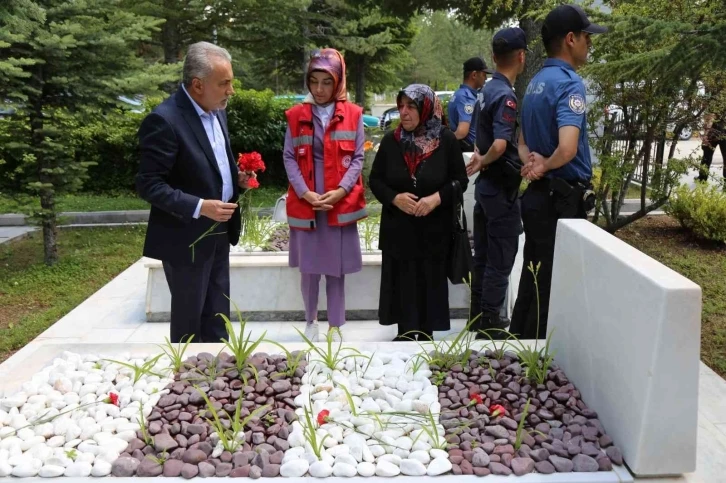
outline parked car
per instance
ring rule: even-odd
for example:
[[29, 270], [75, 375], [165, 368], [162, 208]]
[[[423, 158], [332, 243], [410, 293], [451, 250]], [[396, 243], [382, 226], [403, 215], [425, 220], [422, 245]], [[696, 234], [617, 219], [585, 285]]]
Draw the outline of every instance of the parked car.
[[435, 91], [435, 95], [443, 102], [449, 100], [454, 93], [456, 91]]
[[384, 130], [390, 129], [391, 123], [395, 120], [401, 118], [397, 107], [393, 107], [386, 110], [382, 115], [380, 119], [379, 127]]
[[[617, 120], [614, 129], [614, 131], [617, 137], [622, 128], [617, 124], [622, 123], [622, 108], [617, 105], [609, 105], [605, 110], [606, 115]], [[685, 126], [680, 133], [679, 140], [686, 141], [692, 138], [693, 134], [692, 128], [689, 126]], [[667, 125], [667, 134], [673, 134], [675, 127], [675, 123], [672, 122]]]
[[364, 127], [378, 127], [380, 121], [378, 117], [367, 114], [363, 114], [363, 117]]

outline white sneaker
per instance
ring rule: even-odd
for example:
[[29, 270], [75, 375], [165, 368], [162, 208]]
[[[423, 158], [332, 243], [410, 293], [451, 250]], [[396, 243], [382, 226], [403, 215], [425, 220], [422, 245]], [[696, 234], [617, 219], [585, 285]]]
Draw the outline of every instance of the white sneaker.
[[304, 332], [305, 337], [312, 342], [318, 342], [319, 332], [319, 327], [317, 321], [307, 322]]

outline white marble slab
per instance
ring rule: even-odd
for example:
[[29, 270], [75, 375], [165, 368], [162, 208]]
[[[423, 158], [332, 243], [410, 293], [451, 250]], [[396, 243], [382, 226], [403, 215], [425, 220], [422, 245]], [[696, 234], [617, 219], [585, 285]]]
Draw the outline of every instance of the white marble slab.
[[[244, 256], [230, 255], [230, 297], [242, 312], [268, 312], [272, 313], [299, 312], [304, 309], [300, 288], [300, 269], [288, 266], [288, 255], [284, 253], [271, 253], [266, 255]], [[360, 272], [346, 276], [346, 311], [368, 311], [374, 318], [378, 308], [380, 285], [381, 254], [365, 254], [363, 258], [363, 268]], [[167, 320], [170, 309], [170, 295], [161, 262], [149, 258], [145, 264], [149, 271], [147, 283], [146, 306], [147, 319], [151, 321]], [[469, 289], [464, 285], [449, 285], [449, 301], [451, 309], [465, 309], [468, 315], [469, 301]], [[319, 307], [322, 311], [326, 308], [325, 281], [321, 280]]]
[[701, 299], [701, 290], [696, 284], [585, 220], [562, 220], [558, 223], [550, 304], [548, 333], [553, 331], [552, 348], [557, 351], [556, 359], [581, 392], [585, 402], [597, 412], [606, 429], [622, 450], [627, 464], [636, 475], [665, 475], [691, 472], [696, 469]]

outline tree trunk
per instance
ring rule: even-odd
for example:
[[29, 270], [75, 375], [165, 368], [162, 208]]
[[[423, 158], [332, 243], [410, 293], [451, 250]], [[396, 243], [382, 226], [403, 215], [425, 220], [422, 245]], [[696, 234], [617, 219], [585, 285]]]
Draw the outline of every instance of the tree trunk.
[[361, 55], [357, 57], [356, 64], [356, 86], [355, 103], [363, 107], [365, 106], [365, 77], [366, 61], [365, 57]]
[[[519, 19], [520, 26], [524, 31], [526, 35], [528, 45], [532, 52], [526, 54], [526, 59], [524, 71], [517, 78], [514, 86], [516, 94], [521, 104], [525, 94], [527, 86], [536, 73], [542, 68], [546, 54], [541, 41], [541, 22], [538, 22], [529, 17], [523, 17]], [[523, 11], [528, 11], [532, 8], [537, 7], [540, 2], [536, 0], [524, 2]]]
[[47, 266], [52, 266], [58, 261], [57, 238], [57, 221], [56, 216], [54, 194], [52, 190], [43, 190], [40, 195], [41, 207], [44, 212], [42, 219], [44, 250], [44, 261]]
[[46, 168], [52, 168], [52, 166], [46, 166], [48, 159], [44, 150], [44, 142], [43, 103], [42, 98], [39, 97], [32, 102], [33, 108], [30, 113], [31, 138], [36, 149], [34, 153], [36, 158], [38, 181], [45, 186], [51, 184], [51, 188], [45, 187], [41, 188], [39, 193], [42, 211], [41, 218], [41, 223], [43, 230], [44, 254], [44, 261], [46, 265], [51, 266], [58, 262], [58, 253], [56, 240], [57, 234], [57, 223], [54, 196], [52, 186], [52, 180], [45, 171]]

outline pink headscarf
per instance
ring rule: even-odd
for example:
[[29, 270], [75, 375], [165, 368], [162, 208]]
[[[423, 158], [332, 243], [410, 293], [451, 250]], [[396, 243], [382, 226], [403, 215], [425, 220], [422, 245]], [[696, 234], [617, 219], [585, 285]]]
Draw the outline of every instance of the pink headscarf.
[[[313, 51], [310, 62], [308, 66], [307, 74], [308, 78], [313, 71], [322, 71], [332, 76], [334, 80], [334, 93], [331, 100], [338, 101], [347, 101], [345, 63], [342, 55], [337, 50], [330, 48]], [[311, 95], [308, 95], [306, 101], [312, 100]]]

